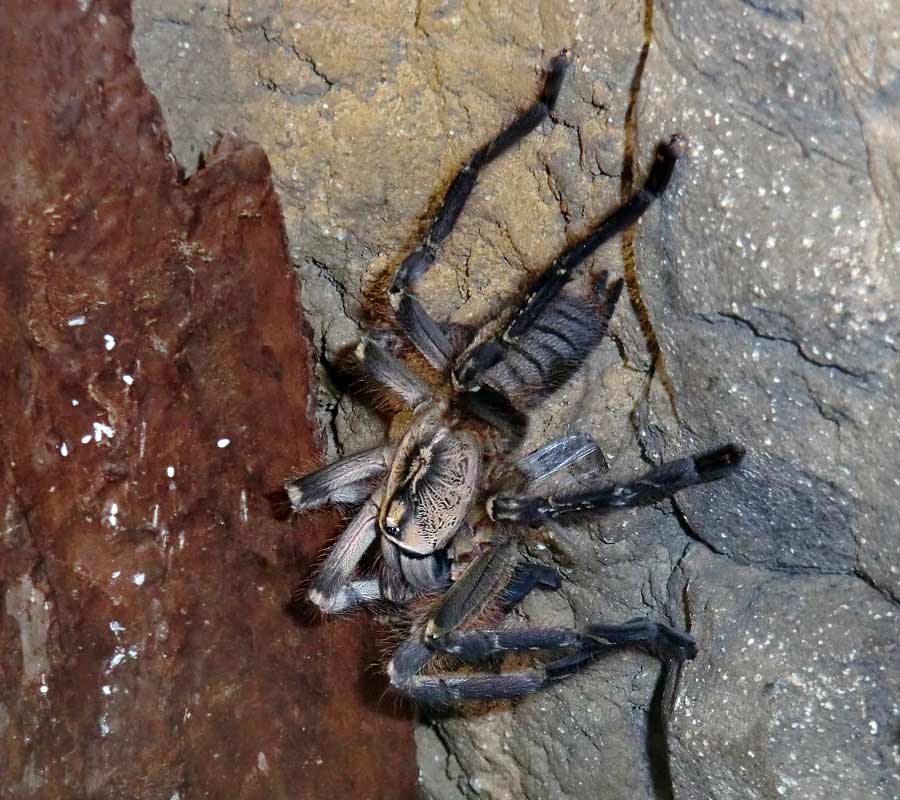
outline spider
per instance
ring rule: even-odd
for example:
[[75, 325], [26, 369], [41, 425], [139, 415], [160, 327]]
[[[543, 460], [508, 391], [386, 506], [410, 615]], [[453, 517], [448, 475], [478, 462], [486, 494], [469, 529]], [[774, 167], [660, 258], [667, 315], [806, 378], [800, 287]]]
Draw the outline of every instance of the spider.
[[[403, 406], [392, 426], [388, 443], [343, 459], [285, 485], [292, 507], [298, 513], [330, 503], [362, 506], [331, 549], [308, 590], [308, 599], [326, 614], [338, 614], [375, 602], [413, 611], [407, 638], [394, 653], [386, 670], [393, 687], [419, 703], [438, 706], [456, 701], [520, 698], [573, 674], [605, 653], [625, 647], [641, 648], [668, 662], [694, 659], [698, 646], [689, 634], [643, 617], [620, 624], [595, 623], [578, 630], [566, 628], [525, 629], [485, 623], [500, 620], [534, 589], [559, 590], [562, 579], [555, 568], [527, 560], [520, 551], [530, 529], [653, 503], [689, 487], [721, 478], [737, 470], [745, 452], [736, 443], [660, 465], [635, 480], [540, 494], [528, 488], [599, 449], [587, 434], [568, 435], [516, 459], [527, 427], [526, 413], [569, 380], [604, 337], [624, 283], [601, 272], [587, 298], [562, 292], [578, 266], [600, 246], [635, 222], [666, 188], [687, 141], [678, 134], [658, 147], [653, 165], [641, 189], [586, 236], [557, 257], [529, 286], [520, 303], [501, 308], [477, 330], [435, 322], [410, 289], [434, 263], [477, 181], [480, 171], [535, 129], [553, 110], [570, 57], [565, 50], [550, 62], [539, 99], [466, 162], [450, 184], [420, 243], [400, 264], [387, 291], [395, 322], [394, 336], [365, 336], [354, 351], [359, 367]], [[428, 378], [416, 374], [390, 344], [402, 336], [429, 365]], [[496, 662], [509, 654], [526, 654], [528, 666], [497, 671]], [[371, 548], [381, 554], [376, 560], [367, 555]]]

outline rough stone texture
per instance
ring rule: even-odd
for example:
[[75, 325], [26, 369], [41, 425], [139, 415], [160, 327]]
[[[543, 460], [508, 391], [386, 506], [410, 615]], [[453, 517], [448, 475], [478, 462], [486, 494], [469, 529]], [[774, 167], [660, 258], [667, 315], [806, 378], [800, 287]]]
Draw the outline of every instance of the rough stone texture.
[[256, 798], [411, 797], [415, 789], [412, 725], [377, 704], [384, 682], [366, 682], [362, 669], [373, 660], [369, 627], [361, 621], [327, 627], [299, 623], [285, 609], [293, 583], [335, 531], [335, 517], [291, 521], [275, 514], [268, 497], [286, 475], [321, 458], [308, 413], [311, 354], [297, 300], [297, 281], [289, 265], [280, 208], [263, 150], [229, 136], [188, 184], [179, 183], [159, 109], [134, 64], [128, 4], [110, 2], [6, 3], [0, 37], [3, 194], [0, 204], [0, 362], [4, 373], [0, 391], [0, 503], [0, 798]]
[[[321, 354], [327, 357], [356, 337], [368, 286], [410, 248], [426, 208], [467, 155], [535, 96], [541, 63], [563, 46], [576, 54], [555, 119], [485, 175], [438, 267], [419, 289], [433, 311], [460, 321], [476, 320], [616, 201], [645, 169], [655, 141], [679, 129], [693, 144], [669, 197], [629, 236], [593, 260], [628, 276], [631, 302], [620, 305], [612, 336], [579, 377], [537, 416], [532, 442], [572, 428], [590, 430], [612, 452], [615, 473], [628, 474], [646, 462], [734, 438], [752, 451], [744, 477], [682, 496], [676, 508], [649, 509], [572, 533], [565, 591], [530, 598], [524, 609], [533, 622], [567, 624], [648, 614], [691, 627], [703, 644], [700, 658], [676, 675], [637, 654], [613, 658], [539, 698], [418, 728], [419, 763], [426, 794], [438, 800], [462, 798], [900, 798], [897, 685], [900, 595], [898, 361], [900, 334], [900, 178], [900, 55], [891, 4], [862, 2], [565, 3], [348, 5], [325, 2], [141, 2], [136, 37], [139, 60], [174, 131], [174, 153], [187, 164], [234, 120], [269, 153], [285, 212], [292, 261], [304, 279], [304, 303]], [[334, 451], [353, 451], [380, 437], [380, 422], [331, 387], [324, 372], [319, 407]]]

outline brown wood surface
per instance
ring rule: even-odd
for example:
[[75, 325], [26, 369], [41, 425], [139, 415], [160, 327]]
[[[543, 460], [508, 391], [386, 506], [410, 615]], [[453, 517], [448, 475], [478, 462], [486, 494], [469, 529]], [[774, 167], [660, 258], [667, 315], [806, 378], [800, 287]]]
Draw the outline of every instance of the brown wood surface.
[[159, 107], [144, 85], [130, 50], [130, 8], [125, 2], [12, 2], [4, 3], [0, 28], [0, 335], [0, 598], [0, 797], [33, 798], [412, 798], [416, 774], [411, 723], [373, 676], [373, 632], [363, 619], [324, 624], [297, 621], [286, 609], [292, 586], [336, 531], [334, 516], [280, 518], [269, 497], [287, 476], [321, 459], [309, 411], [310, 353], [267, 159], [259, 148], [227, 135], [207, 167], [180, 184]]

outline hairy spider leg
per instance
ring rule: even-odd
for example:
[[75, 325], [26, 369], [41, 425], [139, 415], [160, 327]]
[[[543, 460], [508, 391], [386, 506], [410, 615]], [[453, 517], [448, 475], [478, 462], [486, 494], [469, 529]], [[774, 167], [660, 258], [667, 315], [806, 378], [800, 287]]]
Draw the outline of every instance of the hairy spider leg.
[[354, 581], [353, 575], [365, 553], [377, 537], [377, 514], [383, 491], [379, 489], [364, 503], [357, 514], [340, 536], [330, 550], [308, 593], [308, 599], [326, 613], [340, 613], [360, 604], [379, 599], [380, 593], [377, 579]]
[[512, 576], [500, 598], [500, 608], [503, 613], [507, 613], [517, 606], [533, 591], [538, 588], [547, 591], [556, 591], [560, 589], [562, 584], [561, 578], [557, 570], [551, 566], [528, 562], [522, 562], [516, 566]]
[[507, 448], [513, 450], [519, 446], [527, 430], [528, 418], [522, 411], [515, 407], [507, 396], [500, 391], [488, 386], [483, 386], [480, 391], [468, 391], [460, 393], [456, 399], [459, 408], [463, 412], [477, 417], [497, 431], [506, 441]]
[[744, 449], [738, 445], [730, 443], [722, 447], [708, 452], [662, 464], [632, 482], [611, 484], [581, 492], [558, 494], [550, 497], [515, 495], [498, 495], [488, 500], [488, 510], [494, 520], [536, 526], [548, 520], [574, 514], [604, 514], [619, 509], [648, 505], [669, 497], [686, 488], [726, 477], [738, 469], [745, 454]]
[[516, 421], [515, 414], [534, 407], [568, 380], [603, 339], [623, 287], [621, 279], [608, 284], [608, 272], [599, 274], [593, 301], [561, 294], [543, 312], [541, 319], [517, 341], [506, 343], [496, 336], [496, 327], [487, 326], [476, 338], [461, 358], [462, 374], [468, 385], [456, 385], [462, 390], [458, 400], [461, 406], [489, 423], [497, 417]]
[[[411, 638], [399, 647], [388, 666], [388, 674], [393, 687], [423, 705], [441, 705], [460, 700], [511, 699], [530, 694], [573, 674], [600, 656], [624, 648], [640, 648], [665, 661], [682, 662], [696, 657], [697, 645], [690, 635], [648, 619], [637, 619], [621, 624], [592, 624], [580, 631], [568, 628], [478, 630], [448, 634], [427, 644], [418, 638]], [[544, 652], [557, 657], [549, 663], [531, 669], [497, 673], [471, 674], [422, 674], [436, 657], [450, 655], [468, 664], [494, 660], [496, 656], [508, 653], [533, 653]]]
[[487, 610], [501, 597], [509, 584], [519, 560], [516, 543], [510, 539], [487, 548], [478, 555], [440, 598], [428, 614], [421, 637], [426, 641], [433, 641], [474, 619]]
[[642, 188], [635, 195], [603, 221], [590, 235], [560, 255], [540, 277], [519, 312], [503, 332], [502, 338], [509, 343], [522, 335], [540, 319], [543, 310], [556, 298], [563, 287], [570, 279], [575, 269], [599, 247], [635, 223], [657, 198], [662, 195], [670, 182], [677, 161], [686, 151], [687, 145], [685, 137], [676, 134], [666, 143], [658, 147], [653, 166]]
[[443, 244], [455, 225], [477, 181], [480, 170], [507, 151], [531, 132], [547, 117], [555, 105], [569, 59], [568, 53], [564, 51], [551, 61], [540, 98], [495, 138], [477, 150], [460, 169], [449, 186], [423, 240], [400, 264], [389, 288], [389, 298], [399, 324], [412, 342], [437, 370], [444, 371], [449, 368], [454, 350], [447, 336], [410, 291], [410, 286], [433, 265]]
[[431, 397], [431, 390], [427, 383], [410, 371], [404, 363], [379, 346], [369, 338], [363, 338], [356, 349], [356, 355], [363, 369], [367, 371], [376, 382], [396, 395], [407, 407], [414, 408]]
[[479, 555], [437, 601], [426, 618], [422, 637], [430, 642], [453, 631], [491, 608], [505, 614], [517, 605], [535, 588], [558, 590], [561, 585], [560, 576], [554, 568], [544, 565], [520, 561], [516, 546], [510, 539], [501, 544], [488, 548]]
[[532, 482], [540, 481], [573, 464], [595, 454], [605, 460], [601, 449], [592, 436], [585, 433], [576, 433], [553, 440], [519, 459], [515, 463], [515, 470], [526, 479]]
[[372, 481], [385, 473], [394, 449], [391, 445], [382, 445], [339, 460], [303, 477], [289, 481], [284, 486], [294, 511], [299, 512], [317, 508], [330, 503], [356, 504], [370, 495]]
[[[580, 355], [579, 339], [572, 338], [581, 311], [568, 306], [574, 301], [559, 294], [573, 275], [575, 269], [599, 247], [635, 223], [654, 201], [662, 195], [669, 183], [676, 163], [686, 150], [686, 140], [678, 134], [658, 147], [653, 166], [642, 188], [626, 202], [601, 222], [592, 233], [559, 255], [535, 281], [520, 308], [500, 330], [471, 347], [454, 369], [454, 382], [461, 388], [477, 390], [485, 379], [488, 371], [514, 354], [535, 358], [544, 342], [553, 338], [561, 321], [570, 318], [567, 332], [564, 328], [573, 357]], [[617, 281], [613, 297], [607, 296], [613, 307], [623, 285]]]
[[380, 578], [371, 577], [351, 581], [342, 586], [319, 605], [320, 611], [330, 614], [341, 614], [352, 610], [360, 606], [379, 601], [383, 598]]

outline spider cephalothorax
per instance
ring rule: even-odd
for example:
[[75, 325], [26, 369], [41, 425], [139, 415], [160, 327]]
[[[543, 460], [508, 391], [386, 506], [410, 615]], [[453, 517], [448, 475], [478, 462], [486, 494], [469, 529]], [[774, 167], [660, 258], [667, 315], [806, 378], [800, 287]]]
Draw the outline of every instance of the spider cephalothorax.
[[[573, 375], [605, 334], [623, 285], [601, 274], [586, 298], [562, 292], [577, 266], [604, 243], [633, 223], [664, 191], [687, 144], [679, 135], [659, 147], [649, 174], [640, 191], [600, 223], [591, 234], [562, 253], [529, 286], [521, 303], [503, 308], [476, 331], [433, 321], [409, 288], [436, 260], [483, 168], [535, 128], [553, 109], [569, 58], [564, 52], [551, 62], [540, 99], [468, 160], [451, 183], [422, 243], [399, 265], [388, 292], [397, 330], [431, 364], [430, 378], [421, 378], [375, 336], [362, 340], [355, 353], [363, 371], [407, 408], [389, 443], [344, 459], [286, 485], [293, 508], [299, 512], [329, 503], [361, 504], [361, 508], [334, 545], [308, 591], [309, 599], [325, 613], [339, 613], [374, 601], [425, 609], [387, 667], [391, 682], [400, 691], [423, 703], [522, 696], [573, 673], [609, 650], [628, 646], [646, 649], [666, 660], [693, 659], [697, 648], [691, 635], [643, 618], [620, 624], [591, 624], [582, 629], [479, 628], [490, 610], [496, 617], [509, 611], [536, 587], [559, 589], [560, 577], [553, 568], [522, 559], [518, 545], [525, 531], [558, 521], [652, 503], [697, 484], [718, 479], [736, 470], [744, 454], [733, 444], [659, 466], [636, 480], [543, 495], [528, 488], [598, 449], [585, 433], [561, 437], [528, 455], [516, 456], [528, 423], [525, 415]], [[532, 654], [534, 663], [529, 669], [478, 672], [477, 667], [512, 652]], [[434, 674], [428, 668], [436, 656], [456, 658], [467, 670]], [[367, 551], [377, 546], [381, 557], [373, 574], [359, 574]]]

